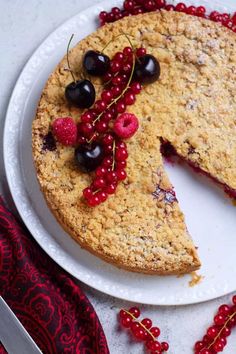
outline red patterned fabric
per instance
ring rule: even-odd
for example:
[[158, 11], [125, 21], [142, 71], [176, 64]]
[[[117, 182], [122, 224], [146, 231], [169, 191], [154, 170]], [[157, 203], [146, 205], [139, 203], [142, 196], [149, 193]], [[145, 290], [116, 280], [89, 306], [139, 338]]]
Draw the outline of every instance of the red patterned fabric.
[[[0, 293], [9, 305], [40, 348], [46, 354], [55, 354], [59, 353], [72, 354], [109, 354], [105, 336], [100, 323], [92, 306], [80, 288], [76, 280], [68, 274], [49, 258], [28, 233], [23, 226], [20, 225], [12, 215], [4, 206], [2, 199], [0, 199]], [[6, 353], [0, 343], [0, 354]]]

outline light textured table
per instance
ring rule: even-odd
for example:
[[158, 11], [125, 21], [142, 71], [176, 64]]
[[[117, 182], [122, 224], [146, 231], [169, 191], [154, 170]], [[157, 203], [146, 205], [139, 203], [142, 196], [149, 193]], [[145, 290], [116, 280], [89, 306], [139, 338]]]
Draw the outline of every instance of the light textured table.
[[[76, 13], [89, 6], [98, 2], [94, 0], [12, 0], [0, 0], [0, 78], [1, 82], [0, 99], [0, 117], [1, 133], [3, 128], [6, 110], [11, 92], [24, 65], [33, 52], [52, 30]], [[159, 325], [162, 331], [161, 339], [169, 342], [171, 346], [170, 354], [189, 354], [193, 353], [192, 347], [196, 340], [200, 339], [206, 328], [211, 322], [215, 311], [221, 303], [229, 301], [230, 295], [220, 299], [197, 305], [175, 307], [141, 306], [143, 315], [152, 319], [154, 323]], [[144, 353], [144, 345], [132, 341], [125, 331], [119, 328], [117, 320], [117, 312], [122, 307], [129, 308], [130, 304], [103, 294], [82, 284], [84, 290], [94, 306], [102, 324], [107, 338], [111, 354], [139, 354]], [[1, 166], [0, 170], [1, 178], [0, 192], [9, 200], [9, 194], [3, 170], [2, 152], [0, 158]], [[224, 354], [236, 354], [236, 329], [230, 338]], [[235, 0], [231, 0], [234, 5]]]

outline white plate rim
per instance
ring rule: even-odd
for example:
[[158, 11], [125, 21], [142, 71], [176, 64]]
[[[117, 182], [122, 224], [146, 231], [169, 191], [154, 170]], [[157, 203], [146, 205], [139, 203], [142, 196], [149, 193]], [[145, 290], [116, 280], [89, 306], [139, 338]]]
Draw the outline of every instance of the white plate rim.
[[[7, 137], [11, 113], [14, 100], [21, 85], [23, 75], [27, 70], [32, 60], [37, 57], [38, 54], [45, 44], [48, 41], [65, 26], [78, 17], [87, 16], [91, 11], [95, 12], [95, 10], [110, 9], [111, 5], [109, 0], [105, 0], [82, 11], [66, 21], [55, 30], [49, 34], [31, 56], [23, 68], [19, 76], [11, 95], [6, 114], [3, 136], [3, 156], [6, 176], [11, 194], [16, 207], [20, 215], [26, 226], [42, 249], [59, 265], [69, 273], [84, 283], [100, 291], [112, 296], [117, 297], [123, 300], [152, 305], [164, 305], [168, 306], [175, 305], [185, 305], [203, 302], [214, 299], [235, 291], [236, 287], [228, 289], [227, 288], [219, 294], [213, 294], [212, 292], [208, 292], [200, 299], [197, 298], [189, 300], [185, 298], [179, 302], [167, 301], [163, 298], [154, 302], [146, 301], [142, 299], [130, 299], [129, 296], [118, 294], [111, 289], [107, 289], [81, 277], [79, 278], [75, 274], [67, 265], [62, 264], [52, 250], [47, 248], [45, 244], [41, 242], [35, 235], [32, 226], [28, 220], [21, 207], [21, 205], [14, 191], [14, 183], [9, 169], [8, 160]], [[213, 5], [214, 9], [218, 8], [225, 11], [234, 11], [234, 9], [229, 6], [225, 6], [216, 3]], [[198, 0], [185, 1], [185, 3], [200, 5]], [[209, 5], [208, 0], [202, 0], [200, 3], [205, 6]], [[123, 2], [120, 0], [115, 0], [113, 6], [119, 5]], [[172, 1], [175, 3], [178, 1]]]

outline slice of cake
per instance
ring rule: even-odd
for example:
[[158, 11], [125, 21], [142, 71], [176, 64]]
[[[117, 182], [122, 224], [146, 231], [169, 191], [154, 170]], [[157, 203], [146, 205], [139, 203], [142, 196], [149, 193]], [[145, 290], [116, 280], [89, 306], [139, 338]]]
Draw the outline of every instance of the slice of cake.
[[[235, 34], [213, 22], [179, 13], [162, 11], [158, 13], [152, 13], [125, 18], [115, 23], [104, 26], [78, 44], [70, 53], [70, 63], [77, 78], [81, 77], [83, 56], [88, 49], [101, 50], [110, 42], [105, 53], [111, 57], [128, 44], [122, 33], [129, 34], [135, 47], [144, 47], [160, 61], [161, 75], [158, 81], [150, 85], [145, 86], [129, 110], [138, 117], [140, 126], [137, 132], [127, 143], [129, 155], [127, 162], [127, 179], [119, 184], [115, 194], [111, 196], [103, 203], [93, 208], [86, 205], [82, 197], [82, 191], [91, 183], [91, 175], [79, 171], [74, 160], [74, 148], [64, 146], [55, 141], [51, 133], [52, 122], [58, 117], [72, 117], [76, 123], [80, 121], [80, 117], [83, 111], [68, 104], [65, 98], [65, 88], [71, 81], [70, 73], [66, 70], [67, 64], [65, 57], [50, 77], [43, 92], [33, 124], [32, 138], [34, 160], [41, 189], [50, 208], [61, 225], [80, 245], [105, 260], [118, 266], [132, 271], [165, 275], [185, 273], [198, 269], [200, 264], [194, 245], [188, 233], [172, 187], [163, 168], [162, 156], [160, 150], [161, 142], [168, 142], [180, 156], [222, 184], [233, 194], [236, 189], [236, 136], [235, 132], [236, 104], [235, 96], [236, 88], [236, 45]], [[93, 79], [98, 98], [103, 88], [99, 79]]]

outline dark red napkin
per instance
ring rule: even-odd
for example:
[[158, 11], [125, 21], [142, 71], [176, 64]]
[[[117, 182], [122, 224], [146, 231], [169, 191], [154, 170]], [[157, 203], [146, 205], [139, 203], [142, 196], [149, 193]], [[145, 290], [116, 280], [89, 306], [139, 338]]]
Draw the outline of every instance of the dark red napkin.
[[[47, 354], [56, 354], [60, 353], [73, 354], [109, 354], [106, 339], [102, 327], [92, 306], [80, 288], [77, 281], [53, 262], [34, 240], [28, 232], [5, 207], [0, 197], [0, 293], [43, 352]], [[6, 353], [0, 343], [0, 354]]]

